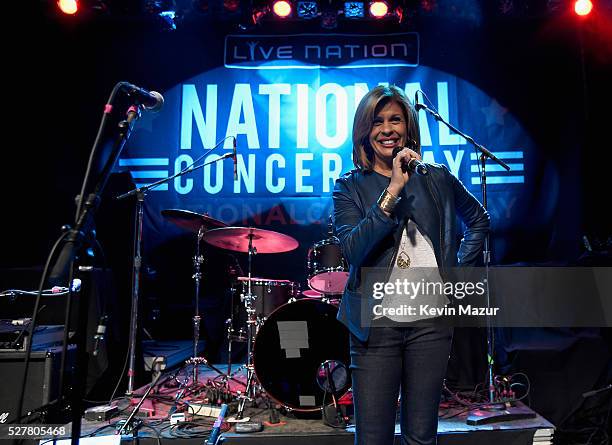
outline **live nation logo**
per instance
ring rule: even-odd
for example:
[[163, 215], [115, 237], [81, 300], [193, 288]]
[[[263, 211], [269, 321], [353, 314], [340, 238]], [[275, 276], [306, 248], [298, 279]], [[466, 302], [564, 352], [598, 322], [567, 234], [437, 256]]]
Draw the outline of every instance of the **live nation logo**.
[[415, 33], [397, 33], [384, 35], [342, 34], [250, 35], [227, 35], [225, 41], [225, 67], [239, 69], [304, 69], [337, 68], [406, 67], [419, 66], [419, 35]]

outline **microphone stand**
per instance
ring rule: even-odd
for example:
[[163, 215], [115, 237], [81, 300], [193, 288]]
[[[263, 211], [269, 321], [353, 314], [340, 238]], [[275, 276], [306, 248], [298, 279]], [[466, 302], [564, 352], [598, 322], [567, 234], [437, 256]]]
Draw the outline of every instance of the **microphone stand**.
[[[486, 329], [487, 339], [487, 361], [488, 405], [481, 406], [482, 410], [471, 410], [468, 414], [467, 422], [472, 425], [476, 425], [519, 418], [534, 417], [529, 413], [519, 409], [520, 412], [511, 412], [504, 402], [496, 401], [493, 371], [494, 361], [494, 334], [489, 314], [490, 302], [489, 271], [491, 258], [490, 245], [490, 235], [487, 230], [484, 241], [483, 250], [483, 259], [485, 270], [485, 287], [487, 311], [486, 319], [487, 323]], [[488, 209], [487, 192], [486, 160], [491, 159], [507, 171], [511, 168], [482, 145], [476, 142], [473, 138], [459, 130], [434, 111], [425, 105], [417, 102], [415, 106], [417, 111], [423, 110], [432, 115], [436, 121], [443, 123], [454, 133], [466, 139], [480, 153], [479, 160], [481, 165], [480, 178], [483, 208]]]
[[[77, 202], [77, 211], [73, 228], [68, 226], [63, 234], [56, 242], [52, 249], [44, 269], [36, 299], [32, 320], [30, 325], [31, 333], [35, 328], [43, 286], [48, 276], [51, 281], [62, 282], [68, 277], [69, 293], [67, 303], [67, 315], [70, 310], [73, 297], [72, 283], [75, 271], [84, 272], [91, 268], [78, 266], [79, 256], [83, 246], [91, 242], [95, 215], [104, 189], [114, 166], [140, 115], [139, 104], [130, 107], [125, 118], [117, 123], [117, 131], [109, 135], [106, 130], [114, 121], [113, 113], [114, 103], [122, 83], [118, 83], [114, 87], [105, 107], [103, 117], [91, 152], [87, 170]], [[76, 327], [76, 358], [74, 368], [74, 379], [72, 393], [70, 398], [71, 420], [71, 444], [77, 445], [80, 437], [85, 383], [87, 372], [87, 353], [85, 349], [87, 298], [79, 297], [79, 321]], [[27, 348], [20, 398], [16, 417], [21, 417], [28, 372], [28, 366], [33, 343], [29, 341]], [[62, 351], [60, 381], [63, 385], [66, 362], [67, 348], [67, 330], [71, 328], [66, 323]], [[59, 401], [64, 397], [63, 388], [60, 387]], [[61, 246], [57, 258], [54, 252]], [[92, 166], [101, 167], [94, 171]], [[51, 267], [52, 258], [56, 258]]]
[[121, 200], [132, 196], [136, 196], [134, 240], [132, 281], [130, 325], [130, 330], [128, 347], [129, 355], [128, 378], [128, 384], [126, 392], [126, 396], [132, 396], [134, 389], [136, 358], [136, 337], [138, 321], [138, 308], [140, 292], [142, 258], [141, 254], [142, 250], [142, 242], [144, 199], [147, 192], [152, 189], [160, 185], [204, 167], [222, 160], [233, 157], [233, 153], [230, 152], [218, 158], [200, 165], [188, 168], [168, 177], [159, 180], [148, 185], [136, 188], [125, 193], [115, 197], [116, 200]]
[[[336, 424], [332, 425], [333, 427], [339, 426], [346, 427], [346, 422], [339, 406], [336, 399], [336, 394], [337, 390], [330, 369], [330, 362], [326, 361], [324, 364], [327, 382], [329, 386], [330, 391], [332, 398], [332, 400], [336, 414], [336, 418], [335, 420]], [[323, 405], [323, 410], [327, 409]]]
[[136, 439], [138, 435], [138, 428], [142, 425], [142, 421], [138, 421], [134, 419], [139, 410], [151, 391], [156, 385], [161, 376], [160, 372], [155, 378], [142, 396], [137, 404], [126, 419], [121, 425], [117, 431], [117, 433], [122, 435], [125, 433], [132, 433], [132, 437]]

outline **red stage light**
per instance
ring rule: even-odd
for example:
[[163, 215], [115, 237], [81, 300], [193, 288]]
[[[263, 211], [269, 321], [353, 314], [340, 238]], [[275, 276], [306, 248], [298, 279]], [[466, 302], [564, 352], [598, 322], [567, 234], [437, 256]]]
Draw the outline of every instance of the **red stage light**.
[[592, 11], [593, 7], [591, 0], [576, 0], [574, 4], [574, 9], [576, 14], [580, 16], [586, 16]]
[[279, 17], [283, 18], [287, 17], [291, 14], [292, 10], [291, 4], [286, 0], [279, 0], [273, 3], [273, 10], [275, 14]]
[[376, 18], [381, 18], [387, 15], [388, 11], [388, 4], [382, 1], [375, 1], [370, 4], [369, 9], [371, 15]]
[[60, 10], [65, 14], [66, 14], [72, 15], [78, 12], [78, 4], [77, 0], [58, 0], [57, 4]]
[[240, 1], [238, 0], [223, 0], [223, 5], [226, 11], [231, 12], [236, 12], [239, 10], [240, 6]]

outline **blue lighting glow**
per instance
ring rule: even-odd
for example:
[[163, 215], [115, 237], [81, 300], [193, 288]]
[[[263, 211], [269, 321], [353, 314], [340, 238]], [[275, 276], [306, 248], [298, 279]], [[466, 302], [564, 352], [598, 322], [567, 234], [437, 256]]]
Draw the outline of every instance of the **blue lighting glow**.
[[[411, 63], [418, 60], [418, 40], [407, 34], [385, 36], [386, 41], [378, 41], [375, 36], [326, 33], [324, 40], [318, 35], [243, 35], [228, 40], [225, 65], [183, 81], [164, 93], [166, 108], [156, 116], [144, 114], [118, 164], [132, 173], [135, 184], [150, 184], [164, 175], [178, 172], [204, 154], [203, 163], [232, 152], [231, 138], [210, 153], [205, 151], [227, 136], [237, 137], [236, 180], [231, 159], [213, 164], [156, 188], [148, 197], [147, 213], [158, 219], [161, 209], [186, 208], [237, 225], [259, 224], [274, 226], [283, 225], [305, 237], [325, 224], [331, 211], [331, 196], [336, 178], [352, 169], [352, 124], [356, 107], [366, 92], [379, 84], [396, 84], [412, 99], [418, 90], [425, 91], [440, 115], [486, 146], [512, 168], [507, 172], [488, 160], [489, 207], [496, 229], [502, 231], [526, 223], [534, 224], [532, 206], [524, 197], [539, 197], [534, 193], [535, 177], [544, 171], [544, 164], [529, 136], [509, 111], [501, 112], [503, 105], [467, 81], [449, 73]], [[472, 147], [422, 110], [418, 116], [424, 162], [444, 165], [480, 198], [478, 159]], [[550, 218], [556, 207], [550, 205], [541, 213], [541, 221]], [[553, 184], [552, 195], [542, 195], [542, 200], [555, 202], [557, 192]], [[155, 221], [155, 229], [165, 227], [162, 222]], [[553, 170], [551, 183], [558, 181]], [[340, 59], [341, 65], [331, 66]]]
[[171, 11], [163, 11], [159, 13], [159, 16], [166, 25], [172, 30], [176, 30], [176, 23], [175, 21], [176, 17], [176, 13], [177, 12], [169, 10]]
[[298, 17], [305, 19], [312, 19], [317, 17], [319, 13], [319, 9], [316, 1], [298, 1], [297, 4], [297, 13]]
[[344, 16], [348, 18], [363, 18], [365, 14], [364, 3], [360, 2], [351, 1], [344, 3]]

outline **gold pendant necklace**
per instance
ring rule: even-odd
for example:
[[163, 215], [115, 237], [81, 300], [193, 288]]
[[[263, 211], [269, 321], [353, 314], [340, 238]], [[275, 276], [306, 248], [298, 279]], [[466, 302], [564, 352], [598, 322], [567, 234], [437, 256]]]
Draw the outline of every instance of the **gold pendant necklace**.
[[410, 257], [409, 256], [406, 252], [402, 250], [399, 254], [396, 261], [397, 266], [401, 269], [406, 269], [410, 267], [411, 261]]

